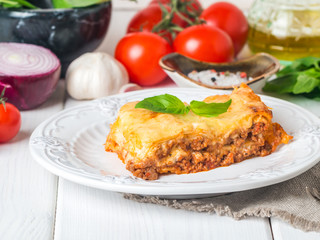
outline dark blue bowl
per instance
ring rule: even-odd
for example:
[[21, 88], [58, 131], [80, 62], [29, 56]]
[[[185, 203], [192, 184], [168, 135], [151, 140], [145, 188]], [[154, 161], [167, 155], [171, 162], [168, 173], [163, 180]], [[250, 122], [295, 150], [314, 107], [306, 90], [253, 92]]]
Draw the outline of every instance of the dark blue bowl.
[[64, 9], [53, 9], [48, 1], [33, 1], [37, 6], [45, 9], [34, 10], [24, 9], [4, 9], [0, 8], [0, 42], [12, 42], [29, 43], [42, 46], [47, 48], [54, 52], [60, 60], [62, 65], [62, 77], [64, 76], [67, 68], [72, 61], [84, 53], [95, 50], [103, 40], [108, 28], [111, 16], [111, 10], [112, 8], [111, 1], [84, 8]]

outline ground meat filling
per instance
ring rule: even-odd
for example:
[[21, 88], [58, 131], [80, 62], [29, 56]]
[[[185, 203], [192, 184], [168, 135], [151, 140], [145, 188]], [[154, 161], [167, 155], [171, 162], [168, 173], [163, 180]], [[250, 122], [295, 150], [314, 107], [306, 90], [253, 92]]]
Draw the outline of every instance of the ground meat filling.
[[[136, 176], [145, 179], [151, 180], [158, 179], [160, 173], [177, 173], [175, 174], [192, 173], [210, 170], [222, 166], [228, 166], [234, 163], [240, 162], [246, 159], [258, 156], [266, 156], [272, 152], [272, 146], [265, 140], [268, 133], [269, 126], [259, 122], [254, 124], [248, 131], [238, 132], [232, 133], [223, 143], [213, 142], [203, 136], [198, 136], [192, 139], [184, 138], [177, 141], [169, 141], [160, 145], [156, 153], [156, 159], [148, 161], [149, 165], [142, 168], [135, 168], [134, 164], [130, 163], [127, 164], [127, 169], [132, 172]], [[281, 130], [272, 125], [273, 133], [276, 139], [281, 139]], [[178, 150], [186, 154], [174, 155], [174, 150]], [[152, 163], [160, 162], [159, 167], [158, 167]], [[160, 163], [162, 161], [167, 161], [166, 165]], [[168, 161], [169, 158], [173, 160]]]

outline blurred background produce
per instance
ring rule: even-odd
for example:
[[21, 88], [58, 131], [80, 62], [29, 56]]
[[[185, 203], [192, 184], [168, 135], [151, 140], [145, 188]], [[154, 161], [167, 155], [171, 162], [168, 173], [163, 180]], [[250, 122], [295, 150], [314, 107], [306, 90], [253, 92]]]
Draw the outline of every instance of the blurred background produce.
[[[102, 44], [97, 50], [106, 52], [110, 54], [114, 54], [115, 47], [119, 41], [127, 32], [127, 28], [130, 22], [138, 12], [145, 8], [149, 6], [152, 0], [137, 0], [137, 2], [125, 0], [118, 0], [112, 2], [113, 6], [113, 13], [109, 30], [105, 40]], [[247, 12], [254, 0], [226, 0], [223, 2], [228, 2], [234, 5], [244, 12]], [[207, 8], [214, 3], [220, 2], [216, 0], [197, 0], [200, 4], [202, 9], [206, 9]], [[242, 50], [247, 52], [246, 47]], [[121, 18], [121, 21], [117, 20]]]
[[[185, 1], [157, 1], [163, 14], [160, 21], [158, 12], [157, 18], [149, 21], [150, 15], [144, 13], [152, 11], [150, 6], [155, 6], [156, 0], [136, 13], [128, 24], [127, 33], [131, 29], [147, 31], [151, 31], [165, 38], [173, 47], [173, 51], [200, 61], [215, 62], [230, 62], [260, 52], [266, 52], [278, 58], [283, 63], [290, 65], [291, 61], [299, 59], [304, 62], [300, 57], [319, 57], [320, 46], [317, 42], [320, 23], [320, 1], [316, 0], [305, 1], [263, 0], [250, 1], [245, 7], [241, 1], [234, 4], [229, 2]], [[270, 92], [300, 94], [315, 99], [319, 98], [320, 80], [317, 67], [310, 69], [305, 69], [301, 72], [283, 76], [280, 72], [275, 82], [271, 82], [278, 87], [265, 86], [265, 90]], [[188, 10], [194, 17], [187, 16], [180, 4], [195, 4], [199, 6], [196, 11], [192, 8]], [[207, 30], [209, 26], [215, 28], [215, 32], [222, 31], [227, 35], [223, 40], [222, 34], [210, 34]], [[228, 44], [229, 40], [226, 38], [231, 38], [232, 44]], [[184, 24], [178, 21], [185, 18]], [[287, 90], [294, 86], [294, 91]], [[201, 3], [208, 3], [203, 7]], [[293, 68], [295, 72], [295, 63], [293, 63]], [[240, 9], [236, 4], [242, 5]], [[248, 43], [249, 48], [244, 47]]]
[[[125, 66], [129, 73], [130, 81], [137, 83], [143, 86], [149, 86], [157, 84], [164, 80], [166, 76], [163, 71], [158, 65], [160, 58], [172, 51], [174, 51], [189, 57], [200, 61], [215, 62], [231, 62], [243, 47], [246, 41], [248, 28], [248, 24], [242, 11], [233, 4], [220, 2], [210, 5], [211, 6], [204, 10], [199, 1], [195, 0], [153, 0], [150, 4], [136, 13], [130, 21], [127, 28], [127, 33], [119, 42], [116, 47], [115, 54], [115, 58], [121, 62]], [[166, 40], [167, 44], [159, 39], [161, 38]], [[170, 49], [169, 43], [173, 47]]]

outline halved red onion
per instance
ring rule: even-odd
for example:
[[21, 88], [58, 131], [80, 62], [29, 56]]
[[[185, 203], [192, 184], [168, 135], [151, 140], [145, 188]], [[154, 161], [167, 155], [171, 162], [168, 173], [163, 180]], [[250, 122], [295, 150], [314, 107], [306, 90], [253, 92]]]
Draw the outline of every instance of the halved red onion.
[[16, 43], [0, 43], [0, 93], [4, 87], [6, 88], [5, 95], [10, 103], [11, 103], [21, 110], [25, 110], [35, 108], [47, 100], [54, 91], [60, 78], [61, 66], [60, 62], [56, 55], [46, 48], [30, 44]]

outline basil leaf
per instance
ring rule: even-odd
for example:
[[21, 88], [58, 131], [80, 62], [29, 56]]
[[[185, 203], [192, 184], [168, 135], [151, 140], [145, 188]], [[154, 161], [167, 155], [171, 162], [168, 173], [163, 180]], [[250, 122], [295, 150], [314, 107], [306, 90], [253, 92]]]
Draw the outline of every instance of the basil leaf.
[[308, 57], [302, 58], [295, 60], [292, 64], [292, 68], [298, 70], [305, 70], [312, 67], [317, 67], [320, 60], [320, 58], [310, 56]]
[[295, 94], [305, 93], [309, 93], [313, 90], [318, 86], [320, 86], [320, 72], [316, 71], [316, 70], [312, 68], [308, 70], [302, 72], [298, 75], [296, 84], [295, 84], [292, 92]]
[[198, 101], [194, 100], [190, 102], [190, 107], [193, 112], [198, 115], [206, 117], [214, 117], [218, 116], [223, 113], [227, 112], [228, 109], [231, 104], [232, 100], [231, 99], [226, 102], [222, 103], [207, 103], [200, 101]]
[[297, 81], [298, 75], [300, 74], [296, 73], [291, 73], [277, 78], [271, 81], [266, 82], [265, 86], [263, 88], [264, 91], [269, 92], [285, 93], [289, 93], [293, 92], [294, 87]]
[[104, 2], [111, 1], [109, 0], [52, 0], [52, 5], [53, 3], [54, 8], [70, 8], [85, 7]]
[[320, 101], [320, 85], [319, 87], [313, 90], [312, 92], [303, 94], [302, 95], [308, 98], [310, 98], [314, 100]]
[[164, 95], [160, 95], [152, 97], [146, 98], [138, 103], [136, 104], [135, 108], [142, 108], [150, 110], [156, 112], [166, 113], [177, 114], [185, 114], [189, 112], [190, 108], [183, 103], [180, 99], [175, 96], [168, 94], [162, 94]]
[[275, 75], [277, 75], [277, 77], [281, 77], [291, 73], [295, 72], [295, 68], [294, 70], [291, 65], [289, 65], [285, 67]]
[[25, 0], [0, 0], [0, 6], [3, 6], [5, 8], [20, 8], [24, 7], [32, 9], [36, 9], [38, 8], [34, 5]]
[[315, 99], [320, 99], [320, 58], [314, 57], [305, 57], [294, 61], [289, 65], [277, 73], [277, 78], [271, 81], [266, 82], [263, 90], [268, 92], [285, 93], [301, 94], [304, 96]]
[[0, 0], [0, 6], [4, 7], [5, 8], [20, 8], [22, 7], [18, 2], [10, 0]]
[[292, 62], [292, 64], [287, 66], [281, 70], [276, 74], [278, 78], [285, 75], [288, 74], [295, 72], [303, 71], [311, 68], [315, 68], [318, 70], [320, 70], [319, 64], [320, 60], [320, 58], [314, 57], [307, 57], [299, 59], [298, 59]]
[[16, 0], [18, 3], [25, 7], [32, 9], [37, 9], [37, 7], [36, 6], [32, 4], [27, 1], [23, 0]]

